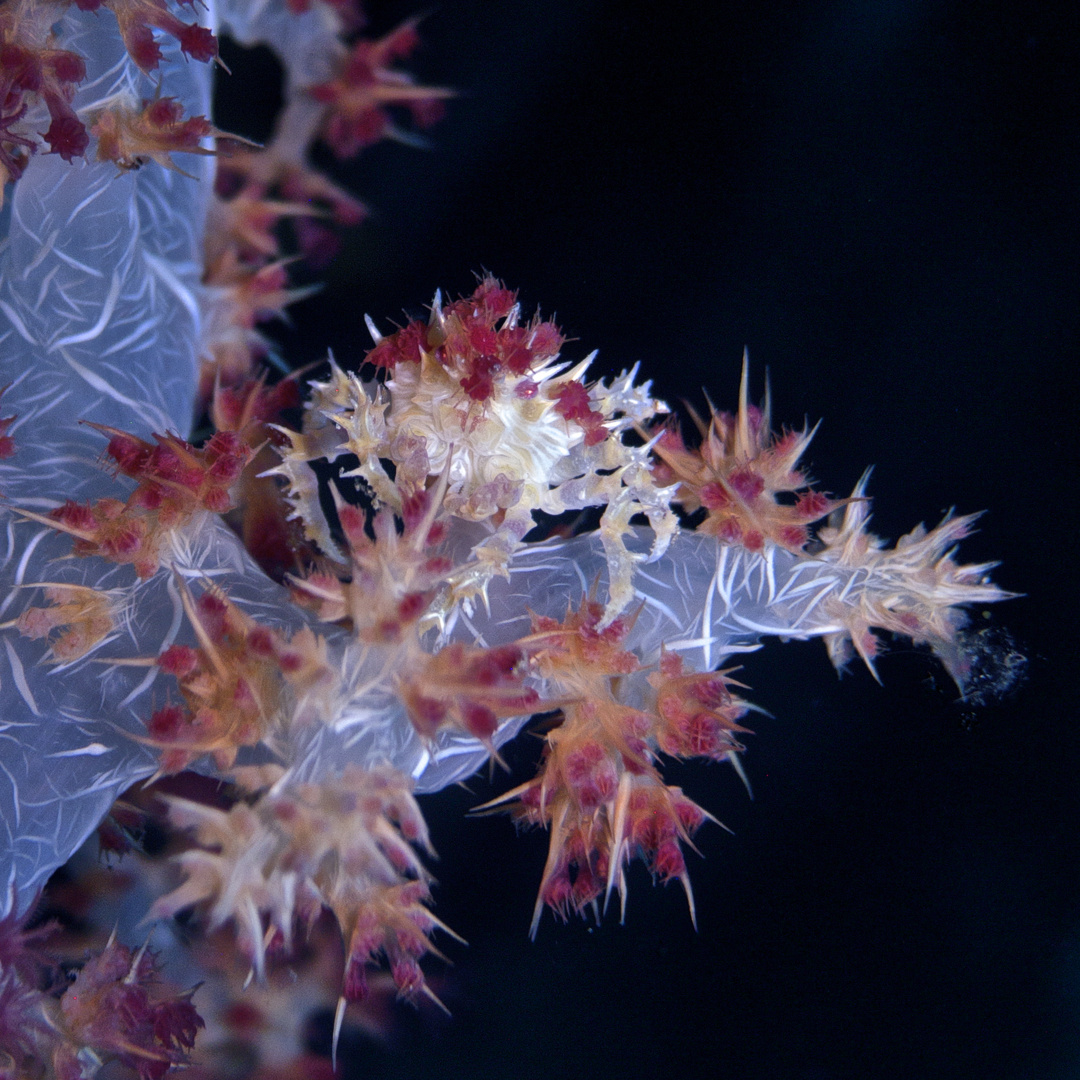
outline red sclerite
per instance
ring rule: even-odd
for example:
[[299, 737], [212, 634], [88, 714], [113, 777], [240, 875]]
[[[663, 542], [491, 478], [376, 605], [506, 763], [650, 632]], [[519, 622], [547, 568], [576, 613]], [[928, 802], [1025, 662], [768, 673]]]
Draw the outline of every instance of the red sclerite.
[[[0, 8], [0, 181], [20, 178], [29, 157], [38, 148], [36, 134], [48, 144], [49, 150], [69, 162], [84, 155], [90, 145], [90, 133], [71, 105], [76, 89], [86, 76], [86, 62], [76, 51], [54, 48], [52, 28], [69, 3], [59, 0], [10, 0]], [[210, 30], [196, 23], [186, 23], [170, 11], [165, 0], [73, 0], [75, 8], [94, 13], [106, 7], [115, 15], [125, 47], [134, 62], [146, 73], [157, 68], [163, 55], [153, 33], [156, 29], [176, 38], [184, 55], [201, 62], [217, 59], [217, 42]], [[19, 131], [31, 100], [43, 101], [50, 116], [50, 126], [43, 132]], [[194, 118], [172, 149], [199, 152], [191, 143], [198, 126], [207, 124], [204, 118]], [[113, 134], [107, 125], [103, 128], [105, 157], [122, 163], [133, 159], [121, 156]], [[154, 126], [161, 127], [168, 98], [149, 106], [155, 114]], [[167, 160], [167, 153], [155, 147], [149, 154]], [[180, 118], [170, 117], [171, 126]]]
[[480, 809], [506, 807], [517, 821], [550, 828], [549, 851], [531, 927], [535, 934], [544, 904], [564, 918], [572, 910], [580, 913], [615, 889], [626, 900], [625, 865], [639, 855], [660, 880], [681, 880], [693, 914], [693, 899], [681, 847], [709, 815], [674, 787], [663, 784], [654, 745], [663, 753], [680, 757], [704, 756], [717, 761], [728, 760], [743, 749], [733, 734], [747, 730], [736, 723], [747, 707], [730, 693], [725, 672], [684, 673], [681, 658], [665, 652], [648, 680], [657, 695], [639, 708], [622, 703], [618, 695], [619, 679], [640, 669], [639, 657], [622, 647], [634, 617], [620, 617], [603, 627], [603, 607], [588, 597], [562, 621], [534, 617], [532, 634], [520, 642], [535, 670], [548, 681], [553, 701], [561, 706], [563, 721], [549, 733], [539, 775]]
[[329, 107], [323, 128], [326, 141], [339, 158], [350, 158], [366, 147], [380, 141], [393, 129], [393, 121], [386, 108], [398, 106], [408, 109], [418, 127], [428, 127], [442, 116], [444, 99], [453, 96], [453, 91], [415, 85], [407, 75], [391, 67], [394, 62], [409, 55], [420, 41], [413, 22], [407, 22], [377, 41], [362, 39], [356, 42], [341, 64], [335, 78], [306, 88], [313, 99]]

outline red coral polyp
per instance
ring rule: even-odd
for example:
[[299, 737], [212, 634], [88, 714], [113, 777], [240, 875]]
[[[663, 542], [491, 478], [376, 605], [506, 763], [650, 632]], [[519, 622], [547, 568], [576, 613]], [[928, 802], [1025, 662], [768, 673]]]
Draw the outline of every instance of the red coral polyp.
[[703, 508], [707, 515], [696, 531], [716, 536], [722, 543], [739, 545], [758, 553], [768, 541], [799, 554], [812, 536], [807, 526], [849, 503], [849, 499], [834, 499], [808, 488], [807, 476], [796, 467], [814, 431], [786, 432], [777, 437], [770, 432], [768, 411], [750, 405], [747, 399], [747, 370], [744, 364], [738, 413], [733, 414], [713, 410], [707, 425], [698, 419], [701, 442], [695, 449], [689, 449], [677, 429], [669, 425], [659, 434], [654, 444], [654, 475], [658, 484], [677, 485], [674, 501], [691, 514]]
[[327, 81], [308, 87], [307, 92], [315, 101], [327, 106], [322, 135], [336, 156], [346, 160], [394, 132], [394, 125], [389, 109], [397, 107], [407, 109], [417, 126], [426, 127], [436, 122], [443, 114], [442, 100], [454, 95], [449, 90], [418, 86], [404, 73], [391, 67], [397, 60], [407, 57], [420, 41], [413, 22], [403, 25], [379, 40], [359, 39], [341, 63], [337, 74]]
[[[85, 61], [77, 53], [51, 47], [51, 35], [45, 21], [51, 17], [49, 5], [42, 5], [37, 10], [21, 5], [10, 4], [0, 10], [0, 157], [0, 165], [10, 178], [18, 178], [29, 156], [38, 145], [30, 132], [14, 130], [27, 112], [28, 102], [23, 95], [31, 95], [43, 102], [50, 116], [49, 128], [40, 134], [52, 151], [69, 162], [85, 153], [89, 140], [85, 127], [70, 106], [76, 87], [86, 76]], [[14, 149], [5, 149], [5, 142]]]
[[183, 53], [196, 60], [209, 61], [216, 58], [218, 52], [216, 39], [210, 31], [196, 24], [186, 24], [169, 11], [165, 0], [74, 0], [77, 7], [85, 11], [97, 11], [103, 6], [112, 11], [117, 19], [125, 47], [135, 64], [147, 74], [157, 68], [162, 58], [161, 50], [154, 37], [153, 30], [157, 29], [176, 39]]
[[60, 1009], [65, 1039], [52, 1058], [59, 1078], [85, 1076], [78, 1054], [84, 1048], [91, 1050], [101, 1060], [115, 1060], [135, 1070], [142, 1080], [159, 1080], [175, 1066], [185, 1064], [199, 1029], [205, 1026], [191, 1001], [191, 994], [172, 995], [159, 983], [154, 955], [144, 948], [136, 953], [113, 939], [102, 953], [88, 960], [61, 999]]
[[494, 753], [491, 740], [501, 720], [534, 712], [540, 707], [539, 692], [523, 683], [528, 671], [523, 650], [513, 645], [485, 649], [471, 648], [459, 643], [452, 643], [433, 655], [427, 655], [417, 662], [415, 672], [399, 679], [398, 690], [413, 726], [422, 737], [430, 741], [443, 726], [454, 726], [485, 743]]
[[142, 102], [140, 107], [123, 103], [111, 105], [96, 114], [90, 132], [97, 139], [96, 157], [97, 161], [111, 161], [123, 170], [137, 169], [150, 160], [174, 171], [183, 172], [173, 161], [172, 153], [184, 153], [207, 156], [215, 152], [200, 145], [205, 138], [212, 137], [242, 143], [246, 141], [218, 130], [203, 116], [184, 117], [182, 105], [173, 98], [160, 97]]
[[230, 438], [199, 450], [176, 436], [156, 436], [153, 444], [113, 428], [91, 425], [111, 437], [105, 454], [113, 460], [117, 472], [139, 482], [126, 502], [106, 497], [86, 506], [69, 500], [47, 517], [23, 510], [25, 517], [59, 528], [73, 536], [75, 555], [97, 555], [118, 563], [133, 565], [140, 577], [150, 577], [158, 568], [161, 548], [172, 531], [186, 523], [199, 511], [224, 513], [233, 506], [229, 490], [251, 455], [249, 447]]

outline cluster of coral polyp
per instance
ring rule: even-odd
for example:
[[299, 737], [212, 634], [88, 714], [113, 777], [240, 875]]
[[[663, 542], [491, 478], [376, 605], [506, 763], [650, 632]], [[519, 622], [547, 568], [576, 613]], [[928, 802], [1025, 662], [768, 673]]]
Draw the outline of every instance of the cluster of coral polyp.
[[[177, 17], [163, 0], [7, 0], [0, 9], [0, 180], [18, 179], [42, 140], [52, 152], [70, 162], [86, 154], [94, 135], [98, 160], [110, 160], [125, 168], [135, 167], [139, 154], [167, 162], [170, 149], [206, 154], [199, 141], [214, 131], [204, 117], [185, 119], [170, 99], [159, 99], [138, 110], [116, 101], [88, 121], [71, 106], [76, 90], [87, 77], [86, 59], [77, 51], [58, 47], [54, 27], [71, 3], [84, 12], [110, 11], [116, 18], [118, 32], [133, 63], [146, 74], [158, 69], [164, 56], [154, 36], [155, 29], [175, 39], [184, 55], [205, 62], [217, 58], [217, 41], [209, 29]], [[34, 113], [47, 110], [48, 126], [43, 130]]]
[[[547, 906], [562, 917], [625, 901], [628, 864], [640, 858], [657, 881], [679, 880], [694, 910], [684, 850], [710, 814], [662, 777], [665, 757], [739, 763], [747, 706], [723, 661], [766, 637], [823, 638], [838, 666], [854, 648], [872, 668], [881, 629], [932, 647], [964, 685], [963, 605], [1001, 599], [984, 566], [960, 566], [951, 551], [972, 520], [951, 517], [890, 547], [868, 533], [865, 483], [843, 500], [814, 491], [799, 464], [811, 432], [773, 432], [768, 408], [751, 405], [745, 363], [737, 406], [683, 429], [633, 368], [610, 381], [589, 379], [592, 356], [564, 360], [565, 337], [552, 321], [523, 313], [516, 294], [493, 276], [385, 336], [369, 318], [374, 348], [351, 363], [272, 383], [257, 365], [266, 345], [254, 325], [291, 301], [283, 242], [315, 261], [331, 253], [329, 222], [354, 223], [361, 207], [308, 164], [316, 139], [347, 155], [392, 131], [394, 106], [428, 124], [447, 92], [417, 86], [393, 66], [416, 42], [411, 24], [376, 42], [339, 38], [358, 19], [347, 3], [222, 4], [221, 17], [240, 40], [276, 47], [289, 70], [286, 111], [268, 147], [233, 147], [214, 188], [178, 171], [172, 153], [209, 154], [202, 137], [221, 134], [190, 109], [202, 76], [178, 65], [216, 57], [215, 36], [154, 0], [10, 0], [0, 7], [0, 170], [17, 182], [10, 243], [0, 249], [5, 340], [12, 353], [0, 437], [8, 548], [2, 559], [5, 740], [1, 747], [9, 916], [0, 929], [0, 1075], [82, 1077], [115, 1059], [152, 1078], [185, 1061], [205, 1012], [210, 1050], [236, 1031], [236, 985], [250, 968], [265, 1003], [278, 961], [294, 962], [333, 926], [342, 960], [331, 977], [339, 1027], [385, 965], [399, 994], [436, 999], [419, 967], [440, 924], [429, 910], [428, 836], [417, 798], [500, 760], [499, 748], [541, 713], [546, 733], [538, 772], [486, 807], [551, 834], [531, 929]], [[163, 988], [153, 956], [112, 940], [69, 985], [18, 917], [42, 883], [100, 824], [103, 847], [127, 849], [150, 816], [182, 847], [167, 873], [130, 851], [131, 875], [159, 887], [152, 920], [196, 911], [207, 934], [233, 931], [235, 965], [201, 956], [209, 983], [193, 1000]], [[44, 226], [69, 181], [48, 169], [87, 154], [63, 229]], [[147, 71], [183, 72], [196, 83], [185, 101], [147, 92]], [[97, 57], [72, 51], [114, 17], [120, 46]], [[168, 213], [181, 200], [207, 229], [205, 243]], [[194, 406], [216, 429], [197, 443], [185, 439]], [[78, 231], [85, 214], [101, 214], [107, 230]], [[151, 779], [124, 802], [108, 805], [126, 786]], [[179, 42], [166, 58], [153, 29]]]

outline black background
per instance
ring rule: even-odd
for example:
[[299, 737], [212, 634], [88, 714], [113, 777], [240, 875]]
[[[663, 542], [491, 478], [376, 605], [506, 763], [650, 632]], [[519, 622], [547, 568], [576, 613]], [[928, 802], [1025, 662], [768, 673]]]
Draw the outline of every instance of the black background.
[[[720, 1077], [730, 1080], [890, 1077], [1068, 1078], [1080, 1076], [1080, 866], [1076, 655], [1078, 222], [1080, 187], [1080, 37], [1074, 3], [865, 0], [687, 5], [544, 0], [444, 0], [422, 23], [424, 47], [409, 65], [421, 80], [461, 91], [424, 150], [384, 143], [337, 175], [372, 208], [317, 297], [304, 303], [280, 341], [293, 364], [334, 352], [354, 365], [369, 345], [360, 314], [369, 311], [382, 325], [422, 311], [437, 286], [457, 296], [486, 268], [562, 323], [573, 359], [599, 347], [598, 376], [640, 361], [660, 397], [733, 406], [743, 346], [749, 347], [756, 397], [769, 370], [777, 422], [825, 421], [808, 457], [822, 488], [843, 495], [872, 463], [875, 530], [891, 539], [950, 508], [988, 511], [962, 552], [970, 560], [1002, 559], [996, 581], [1026, 595], [975, 621], [1006, 626], [1029, 659], [1028, 681], [1005, 702], [966, 710], [926, 657], [898, 643], [880, 665], [884, 689], [855, 667], [838, 683], [820, 644], [770, 644], [745, 664], [751, 698], [773, 715], [755, 717], [746, 763], [754, 801], [727, 767], [673, 767], [669, 775], [735, 831], [706, 827], [690, 864], [699, 910], [695, 934], [679, 888], [653, 889], [640, 865], [632, 874], [626, 925], [543, 922], [535, 944], [526, 935], [547, 839], [515, 836], [505, 819], [465, 819], [467, 809], [512, 782], [501, 776], [424, 801], [438, 851], [438, 914], [471, 944], [443, 943], [455, 966], [426, 965], [453, 1018], [401, 1007], [388, 1043], [353, 1044], [358, 1077]], [[260, 99], [275, 92], [273, 69], [235, 62], [219, 124], [258, 137]], [[411, 4], [368, 5], [376, 33], [417, 12]], [[539, 744], [527, 737], [511, 754], [522, 781]]]

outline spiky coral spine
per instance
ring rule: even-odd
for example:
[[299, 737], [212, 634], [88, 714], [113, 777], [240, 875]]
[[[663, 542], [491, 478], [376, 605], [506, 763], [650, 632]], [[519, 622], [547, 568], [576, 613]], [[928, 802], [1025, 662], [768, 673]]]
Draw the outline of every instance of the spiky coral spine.
[[676, 788], [663, 785], [658, 765], [658, 750], [673, 756], [727, 760], [743, 749], [735, 737], [746, 706], [731, 694], [725, 673], [686, 673], [680, 657], [664, 652], [648, 680], [656, 694], [635, 704], [631, 678], [640, 683], [645, 670], [637, 655], [623, 647], [633, 620], [622, 617], [604, 625], [602, 606], [587, 598], [561, 621], [548, 617], [533, 618], [533, 634], [520, 642], [562, 709], [562, 722], [549, 733], [539, 776], [479, 809], [507, 806], [516, 821], [550, 828], [549, 851], [530, 930], [535, 935], [544, 904], [565, 918], [569, 910], [581, 912], [614, 889], [620, 893], [625, 910], [625, 864], [638, 855], [646, 860], [656, 878], [681, 881], [694, 917], [693, 896], [681, 848], [709, 815]]
[[[788, 431], [776, 438], [771, 428], [771, 411], [768, 393], [762, 409], [750, 404], [748, 396], [749, 362], [744, 356], [737, 411], [734, 415], [712, 409], [708, 425], [697, 418], [701, 443], [695, 450], [688, 449], [676, 427], [666, 426], [656, 441], [654, 473], [660, 483], [677, 485], [673, 500], [691, 514], [702, 508], [707, 512], [697, 531], [717, 537], [721, 542], [740, 545], [752, 551], [761, 551], [767, 541], [798, 554], [810, 539], [809, 525], [826, 517], [849, 500], [835, 500], [811, 489], [807, 475], [797, 467], [816, 430]], [[776, 496], [798, 494], [794, 502], [782, 503]]]
[[430, 879], [413, 846], [431, 853], [427, 830], [406, 778], [388, 766], [366, 770], [350, 766], [339, 778], [316, 784], [286, 784], [281, 777], [273, 787], [226, 811], [175, 797], [167, 799], [172, 825], [193, 831], [199, 844], [179, 857], [185, 883], [156, 902], [149, 917], [163, 918], [193, 904], [207, 903], [210, 929], [232, 919], [237, 923], [241, 945], [260, 974], [264, 971], [268, 946], [289, 953], [296, 927], [310, 929], [324, 907], [335, 915], [347, 948], [342, 997], [357, 1001], [365, 995], [364, 967], [385, 956], [401, 994], [431, 996], [417, 963], [432, 948], [427, 936], [442, 925], [426, 908]]
[[824, 638], [835, 667], [843, 667], [854, 648], [877, 680], [878, 676], [874, 662], [880, 644], [872, 631], [877, 628], [931, 647], [963, 692], [970, 667], [959, 635], [967, 620], [962, 605], [997, 602], [1012, 595], [989, 582], [989, 573], [997, 563], [959, 564], [954, 558], [956, 544], [970, 533], [978, 514], [955, 517], [950, 511], [939, 525], [929, 531], [921, 524], [891, 547], [868, 531], [869, 511], [865, 496], [868, 472], [859, 482], [839, 524], [819, 531], [824, 547], [819, 557], [822, 561], [866, 573], [869, 587], [847, 598], [833, 597], [824, 605], [824, 613], [843, 626]]

